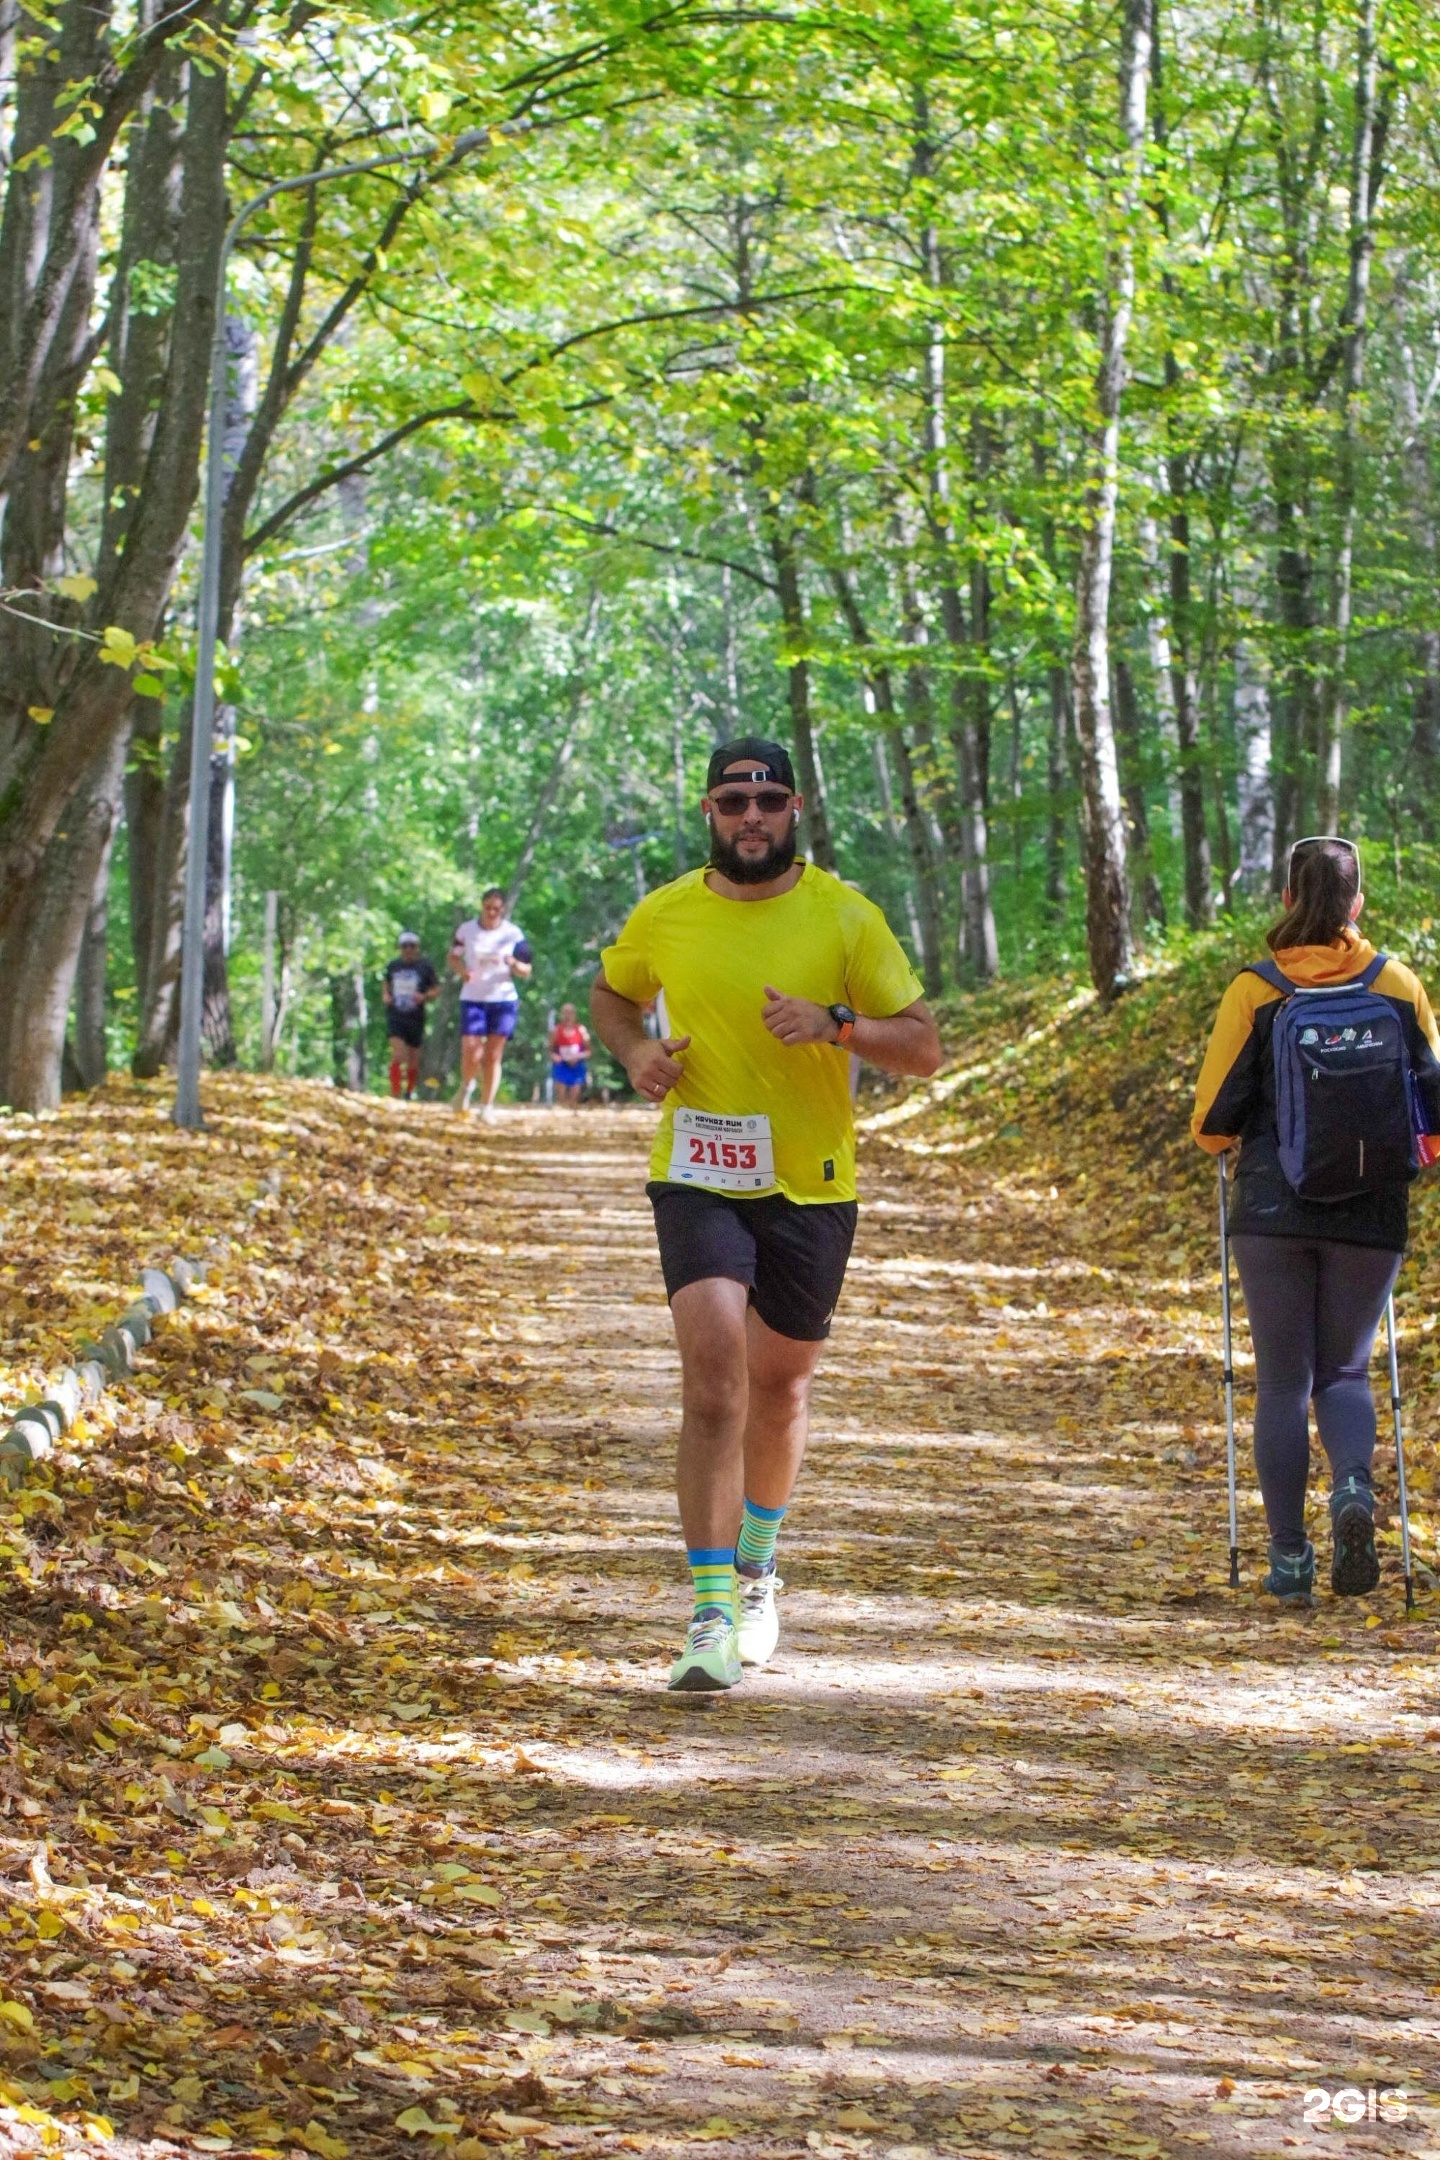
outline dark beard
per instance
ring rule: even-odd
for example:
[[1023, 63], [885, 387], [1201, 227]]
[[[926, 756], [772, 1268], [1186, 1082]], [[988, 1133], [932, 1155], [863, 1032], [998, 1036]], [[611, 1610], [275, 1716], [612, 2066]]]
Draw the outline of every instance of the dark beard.
[[765, 856], [753, 858], [742, 856], [735, 845], [727, 842], [712, 827], [709, 866], [734, 883], [744, 885], [765, 883], [782, 876], [794, 863], [797, 850], [796, 832], [793, 824], [781, 841], [771, 843]]

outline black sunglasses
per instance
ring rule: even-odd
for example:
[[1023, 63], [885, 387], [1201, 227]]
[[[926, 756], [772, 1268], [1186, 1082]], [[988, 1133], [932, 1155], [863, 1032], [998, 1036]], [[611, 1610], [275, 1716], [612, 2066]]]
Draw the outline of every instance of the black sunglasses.
[[764, 816], [778, 815], [789, 807], [792, 799], [791, 794], [782, 788], [760, 788], [752, 796], [736, 790], [722, 790], [712, 794], [710, 798], [713, 808], [725, 818], [741, 818], [753, 803]]

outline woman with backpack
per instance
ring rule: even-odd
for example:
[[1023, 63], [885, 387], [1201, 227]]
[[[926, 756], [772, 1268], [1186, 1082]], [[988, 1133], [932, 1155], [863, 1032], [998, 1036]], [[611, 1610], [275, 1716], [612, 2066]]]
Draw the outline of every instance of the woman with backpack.
[[1239, 1144], [1229, 1223], [1256, 1359], [1255, 1459], [1270, 1535], [1266, 1590], [1285, 1602], [1311, 1603], [1316, 1555], [1305, 1533], [1309, 1404], [1331, 1469], [1332, 1587], [1338, 1595], [1365, 1595], [1379, 1582], [1371, 1473], [1377, 1422], [1368, 1374], [1376, 1332], [1401, 1265], [1408, 1229], [1408, 1186], [1420, 1162], [1416, 1134], [1440, 1130], [1440, 1035], [1426, 994], [1411, 970], [1376, 950], [1355, 927], [1363, 905], [1358, 847], [1336, 836], [1299, 840], [1290, 853], [1283, 915], [1266, 936], [1273, 957], [1237, 975], [1221, 999], [1197, 1087], [1192, 1133], [1201, 1147], [1217, 1156]]

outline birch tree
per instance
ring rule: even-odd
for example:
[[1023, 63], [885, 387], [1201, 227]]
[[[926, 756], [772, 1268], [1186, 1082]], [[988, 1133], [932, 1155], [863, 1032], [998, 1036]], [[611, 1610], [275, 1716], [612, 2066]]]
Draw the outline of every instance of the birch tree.
[[1103, 1000], [1122, 990], [1133, 965], [1124, 809], [1111, 698], [1109, 615], [1120, 478], [1121, 417], [1127, 347], [1135, 307], [1137, 227], [1140, 218], [1153, 0], [1123, 0], [1119, 69], [1119, 140], [1104, 288], [1099, 297], [1098, 362], [1094, 385], [1094, 416], [1086, 432], [1087, 472], [1075, 597], [1075, 630], [1072, 666], [1081, 773], [1086, 805], [1086, 931], [1092, 981]]

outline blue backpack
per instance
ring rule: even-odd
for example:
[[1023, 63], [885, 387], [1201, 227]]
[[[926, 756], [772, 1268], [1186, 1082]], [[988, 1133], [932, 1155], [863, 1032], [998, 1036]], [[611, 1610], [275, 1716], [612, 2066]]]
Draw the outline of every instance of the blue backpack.
[[1409, 1054], [1402, 1020], [1392, 1003], [1371, 991], [1389, 956], [1381, 951], [1359, 975], [1341, 984], [1316, 989], [1296, 984], [1272, 961], [1254, 963], [1249, 970], [1280, 992], [1284, 1001], [1275, 1017], [1272, 1039], [1279, 1160], [1286, 1179], [1301, 1199], [1333, 1203], [1408, 1182], [1418, 1170]]

